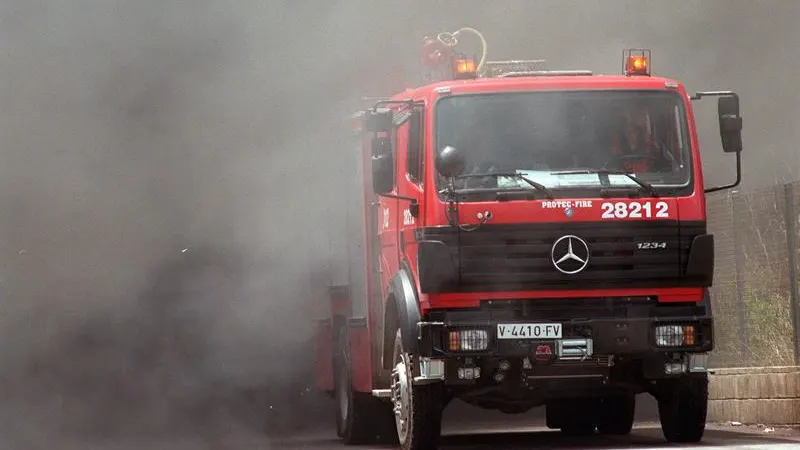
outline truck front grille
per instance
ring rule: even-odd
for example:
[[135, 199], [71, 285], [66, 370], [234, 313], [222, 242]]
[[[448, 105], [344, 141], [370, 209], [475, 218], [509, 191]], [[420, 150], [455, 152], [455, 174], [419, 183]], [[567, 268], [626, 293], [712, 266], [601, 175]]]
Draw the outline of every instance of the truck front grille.
[[[511, 291], [515, 290], [647, 287], [692, 285], [697, 282], [684, 277], [689, 254], [694, 237], [705, 233], [705, 223], [683, 223], [675, 221], [633, 221], [623, 222], [498, 225], [484, 225], [473, 231], [456, 231], [450, 227], [436, 227], [423, 229], [420, 234], [421, 239], [441, 242], [446, 245], [457, 268], [458, 281], [445, 288], [443, 292]], [[556, 240], [567, 235], [574, 235], [587, 243], [589, 250], [589, 260], [584, 270], [573, 274], [562, 273], [554, 267], [551, 251]]]

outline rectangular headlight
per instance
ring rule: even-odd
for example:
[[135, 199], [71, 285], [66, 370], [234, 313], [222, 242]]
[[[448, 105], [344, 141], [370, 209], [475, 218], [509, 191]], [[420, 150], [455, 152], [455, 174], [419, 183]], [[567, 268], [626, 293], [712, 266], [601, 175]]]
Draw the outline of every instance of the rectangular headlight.
[[660, 347], [670, 347], [693, 346], [697, 344], [695, 325], [664, 325], [655, 327], [655, 337], [656, 345]]
[[488, 332], [485, 330], [474, 329], [470, 330], [465, 330], [450, 331], [448, 337], [448, 347], [450, 351], [482, 351], [488, 349]]

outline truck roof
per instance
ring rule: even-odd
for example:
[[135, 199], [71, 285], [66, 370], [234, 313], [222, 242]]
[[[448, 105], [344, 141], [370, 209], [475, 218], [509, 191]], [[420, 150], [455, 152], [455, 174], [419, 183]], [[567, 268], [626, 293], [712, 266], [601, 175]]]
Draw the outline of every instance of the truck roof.
[[463, 80], [450, 80], [433, 83], [415, 88], [410, 88], [393, 96], [394, 100], [409, 98], [427, 98], [436, 93], [437, 89], [450, 88], [450, 95], [478, 93], [513, 91], [562, 90], [635, 89], [684, 91], [682, 84], [676, 80], [668, 78], [651, 76], [599, 75], [543, 75], [541, 76], [526, 76], [502, 78], [482, 78]]

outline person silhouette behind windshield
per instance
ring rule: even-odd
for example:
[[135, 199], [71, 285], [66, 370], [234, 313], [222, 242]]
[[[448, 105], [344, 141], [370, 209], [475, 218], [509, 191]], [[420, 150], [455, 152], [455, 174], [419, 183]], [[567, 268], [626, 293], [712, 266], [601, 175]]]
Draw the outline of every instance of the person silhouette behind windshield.
[[621, 118], [621, 129], [614, 138], [612, 146], [612, 152], [614, 156], [608, 168], [622, 170], [633, 173], [671, 171], [671, 162], [665, 155], [663, 146], [654, 139], [649, 127], [649, 118], [647, 108], [639, 103], [627, 107]]
[[[497, 161], [497, 149], [502, 143], [502, 135], [498, 129], [491, 126], [490, 122], [484, 118], [477, 116], [470, 121], [465, 121], [456, 137], [457, 148], [461, 149], [466, 156], [467, 162], [463, 175], [477, 175], [495, 173], [501, 170]], [[497, 178], [493, 176], [477, 177], [463, 178], [457, 182], [457, 187], [464, 188], [490, 188], [497, 187]]]

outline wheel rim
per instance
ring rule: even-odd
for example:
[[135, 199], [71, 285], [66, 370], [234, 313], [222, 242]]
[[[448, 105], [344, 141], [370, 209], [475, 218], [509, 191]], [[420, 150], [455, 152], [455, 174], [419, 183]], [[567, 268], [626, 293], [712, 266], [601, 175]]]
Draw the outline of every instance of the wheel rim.
[[[343, 424], [346, 424], [348, 412], [348, 394], [349, 384], [347, 376], [347, 371], [340, 367], [338, 379], [339, 403], [340, 414]], [[342, 361], [347, 362], [343, 354], [342, 356]]]
[[409, 425], [411, 403], [411, 390], [408, 358], [406, 354], [401, 354], [400, 358], [392, 372], [392, 392], [393, 408], [395, 416], [395, 421], [399, 440], [401, 444], [405, 442], [407, 436]]

